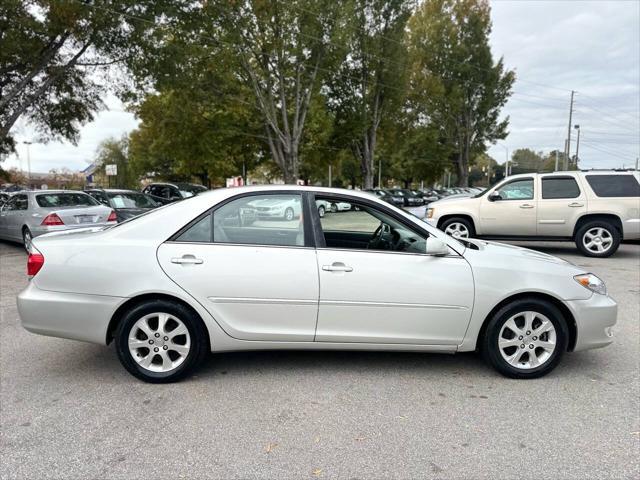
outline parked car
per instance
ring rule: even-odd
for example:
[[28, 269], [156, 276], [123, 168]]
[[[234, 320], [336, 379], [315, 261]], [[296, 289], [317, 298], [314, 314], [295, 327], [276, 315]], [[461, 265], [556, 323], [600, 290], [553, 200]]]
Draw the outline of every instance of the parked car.
[[351, 211], [352, 207], [350, 203], [342, 202], [336, 202], [325, 201], [317, 203], [317, 211], [322, 218], [326, 212], [330, 212], [334, 213], [346, 211]]
[[396, 206], [404, 206], [404, 197], [397, 195], [395, 195], [388, 191], [383, 189], [368, 189], [363, 191], [370, 193], [380, 199], [386, 202]]
[[84, 191], [104, 205], [111, 207], [116, 213], [117, 221], [121, 222], [156, 208], [162, 204], [149, 195], [131, 190], [121, 189], [89, 189]]
[[574, 241], [584, 255], [592, 257], [607, 257], [616, 252], [622, 239], [629, 240], [640, 239], [640, 188], [638, 172], [620, 171], [592, 171], [576, 172], [571, 171], [543, 174], [522, 174], [511, 176], [497, 185], [478, 195], [466, 198], [447, 198], [431, 204], [427, 210], [426, 221], [455, 237], [465, 238], [472, 237], [499, 239], [506, 239]]
[[59, 190], [47, 190], [45, 191], [25, 191], [14, 194], [0, 209], [0, 238], [13, 241], [22, 242], [27, 248], [34, 237], [48, 233], [81, 228], [110, 226], [116, 223], [116, 214], [113, 209], [102, 205], [88, 194], [79, 191]]
[[399, 196], [403, 198], [404, 206], [420, 206], [424, 205], [424, 201], [422, 197], [415, 194], [409, 189], [404, 189], [397, 188], [393, 189], [389, 189], [389, 192], [396, 196]]
[[[610, 345], [618, 307], [601, 280], [586, 269], [544, 253], [471, 239], [459, 240], [364, 192], [297, 186], [255, 186], [242, 189], [219, 189], [158, 209], [111, 228], [91, 232], [34, 238], [27, 262], [30, 281], [16, 301], [23, 326], [30, 332], [109, 345], [112, 341], [122, 365], [133, 375], [148, 382], [170, 382], [184, 377], [203, 361], [208, 352], [266, 349], [338, 349], [445, 352], [450, 353], [480, 350], [490, 365], [511, 378], [537, 378], [553, 370], [565, 353]], [[287, 199], [309, 214], [300, 219], [244, 225], [235, 221], [242, 211], [274, 196]], [[319, 219], [317, 201], [353, 205], [352, 215]]]
[[[289, 196], [274, 196], [265, 197], [247, 203], [247, 206], [255, 212], [255, 219], [281, 219], [289, 221], [300, 217], [301, 211], [301, 204], [293, 199]], [[243, 218], [246, 218], [246, 207], [243, 211]]]
[[166, 204], [170, 203], [197, 195], [208, 190], [207, 188], [201, 185], [186, 183], [153, 183], [146, 186], [142, 191], [144, 193], [151, 196], [153, 199], [162, 204]]
[[417, 196], [421, 197], [423, 200], [425, 205], [437, 200], [441, 198], [440, 197], [434, 190], [430, 190], [426, 189], [428, 190], [412, 190], [412, 193]]

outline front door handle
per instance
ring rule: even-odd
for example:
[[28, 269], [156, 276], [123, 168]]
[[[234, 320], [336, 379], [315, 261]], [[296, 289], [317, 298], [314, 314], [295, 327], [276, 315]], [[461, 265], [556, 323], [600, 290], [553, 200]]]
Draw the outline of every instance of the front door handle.
[[530, 209], [534, 208], [534, 206], [530, 204], [522, 204], [521, 203], [520, 208], [525, 209]]
[[579, 202], [573, 202], [567, 205], [570, 207], [580, 207], [584, 206], [584, 204]]
[[353, 268], [344, 264], [345, 263], [339, 262], [334, 262], [333, 264], [329, 265], [323, 265], [322, 268], [323, 271], [338, 272], [352, 272]]
[[195, 257], [194, 255], [184, 255], [181, 257], [177, 257], [171, 258], [171, 263], [177, 264], [188, 265], [193, 265], [202, 264], [203, 260]]

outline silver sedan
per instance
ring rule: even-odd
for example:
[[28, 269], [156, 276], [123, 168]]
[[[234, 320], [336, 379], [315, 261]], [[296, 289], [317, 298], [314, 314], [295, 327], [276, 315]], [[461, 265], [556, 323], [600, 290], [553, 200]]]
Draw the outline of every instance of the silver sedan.
[[25, 191], [14, 194], [7, 202], [0, 207], [0, 239], [21, 242], [28, 246], [32, 239], [42, 234], [89, 227], [101, 227], [116, 223], [116, 216], [114, 210], [101, 204], [84, 192], [63, 190], [53, 191]]
[[[565, 353], [610, 345], [618, 308], [601, 279], [585, 270], [552, 256], [521, 248], [478, 240], [456, 240], [413, 216], [365, 193], [344, 190], [293, 186], [264, 186], [216, 190], [146, 213], [130, 221], [97, 231], [45, 236], [33, 240], [27, 266], [31, 281], [17, 299], [23, 327], [34, 333], [104, 344], [114, 342], [121, 362], [130, 373], [148, 382], [167, 382], [180, 379], [197, 367], [209, 352], [264, 349], [331, 349], [421, 351], [450, 353], [480, 350], [488, 363], [507, 377], [536, 378], [551, 372]], [[303, 214], [274, 221], [244, 222], [242, 212], [275, 196]], [[355, 208], [340, 215], [319, 216], [318, 207], [322, 202], [351, 204]]]

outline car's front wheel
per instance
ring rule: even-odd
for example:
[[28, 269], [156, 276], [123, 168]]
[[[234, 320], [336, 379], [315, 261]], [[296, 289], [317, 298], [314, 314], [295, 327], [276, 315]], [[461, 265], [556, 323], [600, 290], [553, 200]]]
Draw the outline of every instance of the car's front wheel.
[[587, 223], [578, 229], [575, 238], [576, 245], [583, 255], [591, 257], [608, 257], [614, 254], [617, 250], [621, 241], [621, 234], [615, 226], [606, 221], [594, 221]]
[[568, 340], [568, 329], [563, 315], [552, 303], [534, 298], [513, 301], [500, 309], [489, 321], [482, 341], [481, 348], [485, 360], [499, 372], [511, 378], [528, 379], [541, 377], [547, 374], [557, 366], [567, 348]]
[[455, 217], [447, 219], [443, 223], [441, 229], [447, 234], [455, 238], [469, 238], [475, 236], [475, 231], [473, 225], [470, 221], [465, 218], [459, 217]]
[[179, 380], [186, 376], [202, 362], [209, 350], [206, 330], [200, 318], [183, 305], [163, 300], [155, 300], [136, 305], [126, 313], [119, 324], [115, 337], [116, 349], [122, 365], [133, 375], [142, 380], [152, 383], [167, 383]]
[[325, 215], [325, 207], [321, 205], [321, 206], [318, 207], [318, 214], [320, 218], [323, 218]]
[[288, 207], [285, 211], [285, 212], [284, 216], [285, 220], [290, 221], [294, 219], [294, 212], [292, 208], [290, 207]]

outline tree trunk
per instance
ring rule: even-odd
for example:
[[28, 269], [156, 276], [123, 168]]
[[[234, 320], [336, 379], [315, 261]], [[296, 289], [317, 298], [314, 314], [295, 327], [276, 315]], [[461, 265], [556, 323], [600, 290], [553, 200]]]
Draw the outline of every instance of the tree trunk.
[[458, 159], [456, 163], [456, 172], [458, 179], [458, 186], [463, 187], [468, 187], [468, 158], [469, 157], [465, 158], [465, 152], [461, 151], [458, 156]]

